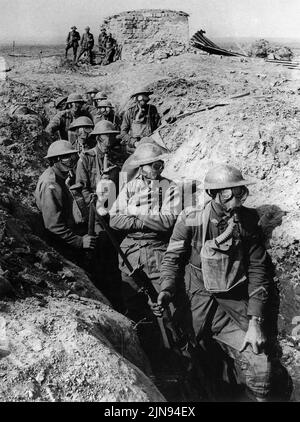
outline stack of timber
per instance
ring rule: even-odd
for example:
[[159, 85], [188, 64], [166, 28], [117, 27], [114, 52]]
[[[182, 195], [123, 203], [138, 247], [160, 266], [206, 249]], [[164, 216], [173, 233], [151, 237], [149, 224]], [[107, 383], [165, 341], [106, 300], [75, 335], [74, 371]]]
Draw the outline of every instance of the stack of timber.
[[289, 69], [296, 69], [300, 70], [300, 62], [298, 61], [279, 60], [275, 59], [266, 59], [265, 61], [269, 63], [272, 63], [277, 65], [281, 65], [286, 67]]
[[205, 32], [204, 30], [201, 30], [196, 32], [193, 36], [190, 41], [191, 46], [195, 48], [200, 49], [207, 52], [207, 53], [220, 55], [225, 56], [237, 56], [246, 57], [246, 55], [221, 48], [204, 36]]

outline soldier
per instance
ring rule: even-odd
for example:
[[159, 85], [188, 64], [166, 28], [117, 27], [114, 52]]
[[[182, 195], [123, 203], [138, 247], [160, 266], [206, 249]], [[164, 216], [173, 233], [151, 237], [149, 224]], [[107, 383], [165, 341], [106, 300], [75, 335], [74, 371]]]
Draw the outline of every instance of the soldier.
[[62, 96], [58, 98], [55, 101], [55, 107], [58, 111], [62, 111], [66, 109], [66, 104], [68, 97], [69, 96]]
[[[82, 194], [87, 204], [89, 204], [93, 195], [99, 190], [99, 185], [109, 179], [114, 186], [114, 192], [118, 192], [119, 174], [123, 161], [122, 155], [114, 149], [117, 143], [116, 136], [119, 133], [111, 122], [103, 120], [96, 125], [91, 135], [96, 137], [97, 143], [96, 147], [83, 153], [78, 162], [76, 174], [76, 182], [81, 184], [82, 188]], [[120, 289], [121, 280], [119, 271], [117, 254], [106, 233], [97, 222], [94, 230], [97, 234], [97, 244], [92, 271], [95, 284], [108, 298], [118, 310], [123, 311], [122, 301]]]
[[76, 141], [76, 137], [74, 132], [70, 132], [69, 128], [72, 122], [76, 119], [81, 116], [86, 116], [92, 119], [91, 115], [88, 111], [83, 109], [83, 106], [85, 102], [80, 94], [69, 94], [66, 104], [68, 108], [65, 110], [61, 111], [54, 116], [46, 127], [45, 131], [53, 138], [58, 131], [60, 139], [68, 139], [73, 145]]
[[108, 100], [108, 96], [105, 92], [101, 91], [96, 94], [94, 98], [95, 105], [98, 109], [98, 103], [104, 100]]
[[89, 88], [86, 92], [87, 100], [87, 105], [94, 106], [96, 106], [95, 99], [96, 94], [98, 94], [100, 90], [95, 87], [91, 87], [93, 88]]
[[114, 111], [114, 107], [110, 101], [106, 100], [101, 100], [103, 101], [97, 101], [97, 113], [98, 114], [94, 115], [94, 120], [95, 124], [102, 120], [107, 120], [111, 122], [115, 125], [116, 129], [118, 130], [120, 129], [121, 121], [119, 117]]
[[[136, 149], [132, 157], [131, 165], [139, 169], [138, 175], [124, 186], [110, 212], [110, 226], [114, 229], [119, 231], [126, 236], [121, 245], [134, 269], [140, 265], [147, 274], [156, 290], [160, 292], [159, 280], [161, 263], [165, 252], [178, 214], [180, 210], [180, 198], [176, 184], [161, 176], [164, 166], [164, 160], [167, 154], [161, 154], [161, 148], [153, 144], [144, 144]], [[136, 285], [124, 263], [120, 259], [120, 267], [122, 275], [122, 284], [123, 296], [129, 317], [135, 321], [139, 321], [148, 315], [148, 308], [147, 301], [143, 295], [139, 293]]]
[[77, 51], [79, 45], [80, 35], [76, 30], [77, 29], [76, 26], [73, 26], [68, 34], [66, 42], [65, 56], [67, 59], [68, 51], [71, 48], [73, 48], [73, 60], [75, 63], [76, 59]]
[[76, 182], [81, 184], [83, 188], [82, 193], [88, 205], [90, 201], [91, 195], [96, 193], [97, 185], [105, 173], [105, 163], [109, 171], [108, 172], [109, 179], [113, 181], [117, 190], [119, 183], [119, 173], [124, 159], [118, 148], [118, 142], [115, 136], [119, 133], [111, 122], [103, 120], [96, 124], [94, 129], [91, 133], [89, 137], [96, 136], [97, 145], [92, 149], [85, 152], [81, 157], [78, 162], [76, 174]]
[[185, 285], [190, 301], [190, 309], [193, 327], [194, 339], [199, 345], [203, 341], [214, 339], [238, 365], [245, 376], [246, 385], [249, 392], [258, 401], [267, 401], [270, 392], [271, 364], [265, 348], [266, 339], [264, 331], [264, 320], [270, 285], [270, 278], [268, 274], [268, 256], [262, 241], [261, 231], [258, 225], [259, 218], [255, 210], [242, 206], [249, 193], [247, 186], [255, 182], [244, 179], [240, 171], [232, 166], [218, 165], [206, 173], [204, 187], [211, 200], [203, 207], [191, 207], [184, 210], [177, 220], [161, 269], [161, 289], [154, 312], [159, 315], [165, 304], [171, 300], [177, 289], [183, 282], [179, 275], [185, 272]]
[[100, 54], [105, 52], [105, 48], [106, 40], [108, 36], [106, 32], [106, 29], [102, 27], [101, 30], [101, 31], [98, 37], [98, 44], [99, 52]]
[[93, 64], [93, 56], [92, 52], [94, 45], [94, 38], [92, 33], [90, 33], [90, 28], [88, 25], [85, 29], [85, 33], [82, 36], [80, 46], [80, 51], [78, 56], [76, 62], [77, 63], [82, 55], [86, 52], [87, 53], [90, 64]]
[[94, 146], [93, 141], [89, 138], [92, 131], [94, 127], [94, 125], [93, 121], [89, 118], [85, 116], [81, 116], [72, 122], [69, 128], [70, 131], [75, 131], [76, 135], [76, 140], [73, 146], [81, 153], [86, 151], [90, 149]]
[[78, 152], [68, 141], [60, 140], [51, 144], [45, 158], [49, 160], [50, 165], [39, 178], [35, 192], [36, 204], [42, 215], [48, 238], [48, 240], [60, 250], [62, 254], [74, 259], [77, 263], [81, 263], [82, 249], [93, 249], [96, 244], [96, 238], [92, 236], [82, 233], [82, 227], [78, 230], [73, 214], [73, 199], [66, 185], [66, 181], [78, 158]]
[[149, 103], [150, 98], [148, 97], [153, 93], [146, 90], [142, 90], [132, 95], [131, 98], [135, 100], [133, 105], [124, 113], [121, 130], [122, 143], [126, 145], [128, 153], [134, 152], [135, 148], [142, 137], [146, 137], [151, 135], [156, 130], [160, 124], [160, 117], [155, 106]]
[[117, 44], [115, 39], [113, 38], [111, 33], [106, 37], [104, 46], [105, 50], [105, 56], [102, 62], [103, 65], [107, 65], [113, 62], [114, 61], [114, 57], [116, 50]]

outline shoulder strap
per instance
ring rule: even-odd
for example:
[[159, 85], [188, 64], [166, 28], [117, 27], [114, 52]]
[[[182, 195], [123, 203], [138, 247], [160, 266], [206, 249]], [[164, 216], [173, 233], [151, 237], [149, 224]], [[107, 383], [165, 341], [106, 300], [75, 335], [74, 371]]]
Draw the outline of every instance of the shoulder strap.
[[206, 238], [209, 221], [209, 219], [211, 211], [211, 202], [209, 202], [204, 208], [202, 214], [202, 247], [204, 246]]
[[96, 156], [95, 154], [96, 165], [96, 169], [97, 179], [100, 180], [102, 176], [102, 168], [100, 168], [100, 166], [98, 154], [95, 148]]

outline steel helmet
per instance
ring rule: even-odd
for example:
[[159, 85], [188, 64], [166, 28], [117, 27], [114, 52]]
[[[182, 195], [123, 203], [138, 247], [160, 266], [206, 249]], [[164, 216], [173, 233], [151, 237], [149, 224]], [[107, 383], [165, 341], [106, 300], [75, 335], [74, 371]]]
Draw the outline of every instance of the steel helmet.
[[99, 91], [100, 90], [95, 87], [91, 87], [93, 88], [89, 88], [86, 92], [86, 94], [90, 94], [93, 93], [97, 94]]
[[229, 165], [221, 164], [214, 167], [208, 171], [205, 177], [204, 182], [204, 189], [207, 190], [222, 189], [231, 188], [239, 186], [244, 186], [253, 184], [257, 181], [244, 179], [241, 172], [236, 168]]
[[109, 121], [105, 120], [102, 120], [95, 125], [94, 129], [91, 133], [90, 136], [92, 135], [111, 134], [118, 134], [121, 133], [117, 130], [116, 129], [114, 124]]
[[91, 27], [87, 26], [86, 25], [85, 30], [90, 30], [90, 28]]
[[133, 93], [130, 97], [130, 98], [134, 98], [138, 96], [139, 95], [144, 95], [142, 94], [149, 96], [153, 94], [153, 91], [152, 91], [145, 89], [141, 89]]
[[55, 101], [55, 107], [58, 108], [61, 104], [62, 106], [62, 103], [67, 101], [68, 97], [69, 96], [62, 96], [58, 98]]
[[94, 100], [107, 100], [108, 97], [106, 93], [104, 92], [99, 92], [95, 95]]
[[71, 130], [81, 127], [94, 127], [94, 125], [92, 121], [89, 117], [85, 116], [80, 116], [80, 117], [74, 120], [69, 127], [70, 131]]
[[70, 28], [76, 30], [78, 28], [75, 26], [73, 26]]
[[85, 103], [85, 101], [82, 96], [83, 95], [74, 93], [69, 95], [66, 103], [68, 104], [73, 103], [79, 102], [81, 103]]
[[163, 152], [162, 148], [156, 144], [150, 143], [146, 143], [146, 142], [141, 145], [137, 146], [136, 150], [135, 151], [132, 155], [132, 159], [130, 161], [130, 166], [138, 167], [144, 165], [153, 163], [153, 162], [162, 160], [163, 162], [168, 156], [168, 154], [164, 153]]
[[114, 109], [114, 107], [110, 101], [106, 100], [102, 100], [98, 102], [97, 105], [98, 108], [103, 107], [108, 107], [112, 109], [113, 107]]
[[80, 151], [75, 149], [69, 141], [63, 140], [59, 140], [54, 142], [49, 146], [47, 154], [44, 158], [50, 158], [65, 155], [73, 154]]

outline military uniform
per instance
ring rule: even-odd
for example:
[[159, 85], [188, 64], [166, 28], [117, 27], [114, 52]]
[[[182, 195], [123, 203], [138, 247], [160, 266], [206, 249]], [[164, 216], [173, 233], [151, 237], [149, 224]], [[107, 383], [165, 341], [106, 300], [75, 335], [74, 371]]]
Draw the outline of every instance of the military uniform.
[[113, 62], [116, 49], [116, 40], [109, 36], [105, 39], [104, 49], [105, 47], [105, 56], [102, 62], [103, 65], [107, 65]]
[[[84, 152], [81, 156], [77, 164], [76, 179], [76, 183], [81, 183], [82, 187], [82, 193], [87, 204], [89, 203], [91, 194], [96, 192], [97, 183], [103, 178], [103, 166], [104, 154], [99, 150], [98, 146], [94, 147], [94, 148]], [[119, 175], [124, 159], [123, 155], [117, 147], [107, 154], [108, 158], [108, 167], [116, 166], [109, 172], [109, 179], [114, 182], [117, 190], [119, 185]]]
[[119, 116], [112, 110], [109, 114], [108, 116], [103, 115], [99, 110], [93, 115], [94, 117], [94, 124], [96, 125], [99, 121], [103, 120], [107, 120], [113, 123], [116, 129], [119, 130], [120, 130], [121, 124], [121, 120]]
[[105, 33], [101, 32], [98, 37], [98, 42], [99, 52], [101, 53], [105, 52], [105, 49], [106, 41], [108, 37], [109, 36]]
[[[242, 242], [243, 261], [246, 269], [247, 281], [237, 286], [225, 293], [210, 293], [205, 289], [202, 275], [200, 254], [202, 246], [202, 210], [198, 208], [185, 209], [178, 218], [166, 253], [161, 268], [161, 290], [175, 293], [179, 275], [185, 272], [184, 283], [189, 298], [193, 332], [196, 341], [200, 342], [206, 338], [214, 338], [238, 364], [246, 379], [246, 384], [255, 397], [265, 398], [270, 392], [271, 364], [268, 356], [264, 353], [255, 355], [249, 345], [244, 352], [239, 353], [248, 327], [249, 317], [253, 315], [259, 317], [264, 316], [267, 301], [269, 296], [270, 280], [268, 276], [268, 256], [262, 242], [261, 233], [258, 227], [258, 217], [256, 211], [242, 206], [239, 210], [240, 230]], [[212, 200], [212, 206], [206, 239], [213, 239], [223, 233], [227, 226], [227, 221], [221, 207]]]
[[125, 143], [130, 151], [134, 151], [135, 147], [135, 143], [139, 141], [141, 138], [149, 136], [160, 126], [160, 117], [157, 110], [155, 106], [151, 104], [147, 104], [145, 112], [145, 116], [142, 122], [136, 122], [135, 120], [136, 116], [139, 111], [139, 108], [137, 104], [135, 104], [127, 110], [124, 114], [122, 123], [121, 128], [121, 135], [123, 143]]
[[81, 109], [79, 113], [75, 115], [71, 110], [64, 110], [56, 114], [51, 120], [47, 126], [45, 130], [50, 136], [54, 136], [54, 134], [58, 131], [60, 139], [68, 140], [74, 145], [76, 141], [76, 134], [68, 129], [72, 122], [76, 119], [81, 116], [86, 116], [93, 120], [91, 115], [88, 110]]
[[[95, 229], [97, 236], [97, 245], [95, 253], [95, 258], [92, 267], [93, 279], [95, 284], [108, 298], [117, 309], [122, 312], [123, 308], [120, 288], [121, 282], [120, 273], [118, 267], [118, 258], [117, 253], [106, 233], [96, 221]], [[82, 187], [82, 194], [87, 204], [90, 202], [91, 194], [96, 192], [97, 184], [103, 177], [104, 153], [103, 155], [97, 146], [96, 147], [81, 154], [77, 167], [76, 178], [76, 183], [81, 183]], [[117, 151], [108, 152], [108, 166], [117, 166], [109, 172], [109, 177], [115, 184], [117, 190], [118, 188], [119, 178], [119, 174], [122, 163], [122, 155]]]
[[66, 42], [66, 48], [65, 53], [67, 58], [68, 49], [73, 48], [73, 57], [75, 62], [80, 38], [80, 33], [75, 30], [74, 31], [70, 31], [68, 34]]
[[46, 231], [47, 238], [50, 243], [55, 245], [63, 255], [66, 255], [70, 259], [74, 258], [77, 263], [81, 260], [83, 243], [82, 236], [82, 227], [76, 225], [73, 212], [73, 199], [65, 183], [65, 179], [59, 171], [59, 170], [53, 167], [48, 167], [39, 178], [35, 192], [35, 198], [37, 206], [41, 213]]
[[91, 64], [93, 64], [93, 59], [92, 52], [94, 45], [94, 39], [93, 34], [89, 33], [84, 33], [82, 36], [80, 46], [80, 51], [77, 60], [78, 61], [82, 55], [86, 52], [87, 52], [90, 63]]
[[[121, 232], [126, 236], [121, 246], [129, 261], [134, 268], [141, 265], [153, 284], [156, 290], [160, 290], [159, 282], [160, 266], [169, 241], [170, 236], [179, 211], [180, 202], [179, 193], [176, 185], [168, 179], [162, 177], [158, 180], [147, 180], [140, 175], [128, 183], [121, 191], [117, 200], [110, 211], [110, 224], [112, 228]], [[120, 258], [120, 266], [123, 282], [123, 294], [130, 317], [137, 321], [145, 317], [145, 313], [149, 308], [143, 295], [138, 294], [136, 286], [131, 277], [128, 269]]]

